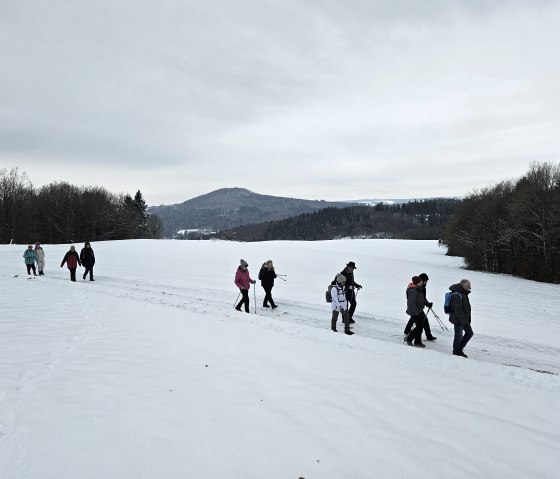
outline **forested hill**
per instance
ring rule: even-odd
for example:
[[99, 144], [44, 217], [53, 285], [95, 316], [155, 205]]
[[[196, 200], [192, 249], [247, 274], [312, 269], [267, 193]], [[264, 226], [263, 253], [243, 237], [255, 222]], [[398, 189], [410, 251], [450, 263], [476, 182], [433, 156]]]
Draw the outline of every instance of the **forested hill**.
[[347, 237], [385, 238], [398, 239], [439, 239], [459, 199], [429, 199], [393, 205], [385, 205], [381, 203], [373, 207], [367, 206], [353, 206], [342, 208], [328, 207], [315, 212], [302, 214], [298, 216], [281, 220], [242, 226], [221, 232], [219, 237], [226, 239], [235, 239], [241, 241], [294, 240], [326, 240]]
[[282, 219], [303, 213], [316, 211], [331, 206], [343, 207], [350, 204], [312, 200], [307, 200], [258, 194], [244, 188], [224, 188], [186, 201], [180, 204], [159, 206], [150, 208], [149, 212], [160, 217], [164, 224], [165, 235], [169, 237], [174, 235], [178, 230], [207, 228], [216, 231], [232, 228], [244, 224]]

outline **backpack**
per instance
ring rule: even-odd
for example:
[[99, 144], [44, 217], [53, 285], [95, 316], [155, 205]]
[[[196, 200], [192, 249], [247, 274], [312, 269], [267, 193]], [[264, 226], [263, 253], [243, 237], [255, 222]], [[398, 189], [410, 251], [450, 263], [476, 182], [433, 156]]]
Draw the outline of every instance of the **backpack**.
[[446, 314], [450, 314], [452, 312], [451, 307], [451, 299], [453, 295], [457, 295], [461, 296], [460, 292], [454, 291], [449, 291], [445, 293], [444, 302], [444, 311]]
[[327, 304], [328, 303], [332, 303], [332, 296], [331, 291], [334, 286], [335, 285], [329, 284], [327, 288], [327, 290], [325, 294]]

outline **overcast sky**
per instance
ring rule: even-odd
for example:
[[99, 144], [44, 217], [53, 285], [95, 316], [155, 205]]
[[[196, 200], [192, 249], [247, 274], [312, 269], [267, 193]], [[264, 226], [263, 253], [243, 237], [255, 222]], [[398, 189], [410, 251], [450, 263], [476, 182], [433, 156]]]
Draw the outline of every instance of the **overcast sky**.
[[142, 191], [149, 205], [176, 203], [224, 187], [244, 187], [260, 193], [314, 199], [401, 198], [463, 195], [477, 188], [524, 174], [532, 161], [560, 162], [560, 1], [334, 0], [34, 0], [18, 1], [0, 0], [0, 168], [20, 167], [37, 187], [60, 179], [78, 185], [102, 185], [114, 193]]

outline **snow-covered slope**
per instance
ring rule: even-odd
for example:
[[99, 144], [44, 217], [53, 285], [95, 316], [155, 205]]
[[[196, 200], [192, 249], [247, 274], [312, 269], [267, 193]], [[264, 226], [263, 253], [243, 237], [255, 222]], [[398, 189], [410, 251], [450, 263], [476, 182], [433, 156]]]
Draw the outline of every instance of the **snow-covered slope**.
[[[459, 259], [446, 257], [436, 242], [375, 240], [245, 243], [146, 240], [92, 244], [97, 258], [95, 282], [81, 281], [70, 283], [67, 270], [58, 267], [67, 246], [46, 245], [46, 276], [28, 281], [22, 257], [25, 246], [0, 246], [0, 478], [404, 478], [558, 478], [560, 437], [560, 349], [557, 344], [560, 287], [503, 276], [463, 271]], [[451, 356], [452, 333], [439, 329], [434, 317], [429, 318], [438, 340], [423, 350], [403, 346], [401, 333], [406, 321], [404, 291], [411, 275], [429, 274], [428, 297], [447, 326], [440, 302], [449, 285], [466, 276], [471, 280], [474, 336], [466, 351], [470, 359]], [[354, 337], [329, 331], [330, 310], [323, 297], [328, 282], [350, 260], [357, 262], [356, 280], [365, 287], [359, 294]], [[251, 315], [233, 310], [237, 292], [232, 279], [240, 258], [245, 258], [255, 279], [261, 262], [271, 258], [288, 281], [277, 280], [273, 295], [280, 308], [274, 311], [255, 306], [251, 290]], [[257, 306], [262, 304], [263, 290], [257, 286]]]

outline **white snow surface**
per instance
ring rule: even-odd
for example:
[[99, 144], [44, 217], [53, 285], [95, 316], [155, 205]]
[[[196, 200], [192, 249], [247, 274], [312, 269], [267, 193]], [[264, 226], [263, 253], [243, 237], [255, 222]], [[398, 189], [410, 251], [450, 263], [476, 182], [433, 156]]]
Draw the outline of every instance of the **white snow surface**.
[[[46, 275], [28, 281], [22, 256], [25, 245], [0, 245], [0, 478], [337, 478], [560, 478], [560, 363], [559, 334], [560, 286], [532, 282], [507, 276], [465, 271], [460, 258], [447, 257], [434, 241], [361, 240], [243, 243], [215, 241], [135, 241], [92, 243], [96, 255], [95, 282], [83, 281], [80, 267], [76, 284], [69, 281], [68, 269], [59, 266], [68, 245], [46, 245]], [[432, 315], [429, 320], [437, 340], [422, 350], [403, 345], [402, 331], [406, 322], [405, 289], [412, 275], [429, 274], [428, 297], [449, 331], [442, 331]], [[354, 337], [330, 331], [330, 307], [323, 298], [328, 282], [351, 260], [357, 262], [356, 281], [364, 286], [359, 293]], [[445, 291], [465, 276], [471, 280], [474, 337], [465, 350], [470, 359], [452, 356], [452, 329], [441, 306]], [[251, 315], [232, 309], [238, 293], [232, 279], [241, 258], [246, 259], [255, 280], [261, 263], [270, 258], [287, 281], [276, 280], [273, 295], [280, 308], [274, 311], [262, 308], [263, 290], [257, 282], [257, 311], [251, 289]]]

